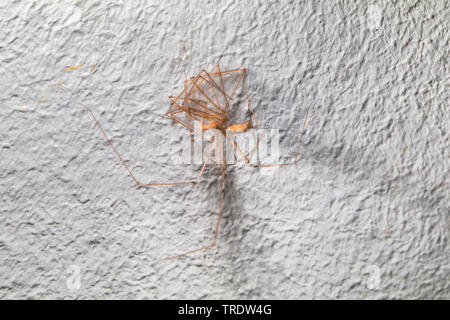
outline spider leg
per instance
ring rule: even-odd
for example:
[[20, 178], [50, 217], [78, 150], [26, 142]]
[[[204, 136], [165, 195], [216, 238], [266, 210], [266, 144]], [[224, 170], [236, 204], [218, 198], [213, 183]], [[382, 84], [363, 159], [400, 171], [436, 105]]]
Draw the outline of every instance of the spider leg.
[[291, 162], [274, 164], [258, 165], [253, 164], [249, 163], [250, 166], [254, 168], [270, 167], [279, 166], [285, 166], [294, 165], [297, 163], [299, 156], [301, 148], [302, 142], [306, 127], [307, 123], [308, 115], [311, 105], [310, 105], [307, 110], [305, 116], [303, 128], [301, 133], [300, 136], [297, 148], [297, 151], [294, 160]]
[[223, 211], [223, 206], [225, 194], [225, 189], [224, 170], [224, 166], [222, 166], [222, 178], [221, 193], [221, 197], [219, 207], [218, 218], [216, 224], [214, 237], [212, 243], [209, 244], [200, 248], [189, 251], [173, 256], [162, 259], [162, 261], [167, 260], [178, 258], [211, 248], [215, 247], [217, 243], [218, 234]]
[[163, 186], [183, 185], [190, 184], [197, 184], [200, 180], [203, 173], [206, 165], [211, 155], [213, 148], [210, 149], [208, 156], [203, 165], [200, 174], [196, 180], [188, 181], [177, 182], [159, 183], [152, 183], [144, 184], [140, 182], [134, 175], [131, 170], [125, 162], [114, 145], [112, 143], [105, 131], [97, 119], [95, 115], [91, 109], [85, 105], [81, 103], [71, 100], [72, 102], [80, 105], [89, 112], [98, 127], [103, 135], [105, 139], [112, 149], [137, 186], [140, 187]]

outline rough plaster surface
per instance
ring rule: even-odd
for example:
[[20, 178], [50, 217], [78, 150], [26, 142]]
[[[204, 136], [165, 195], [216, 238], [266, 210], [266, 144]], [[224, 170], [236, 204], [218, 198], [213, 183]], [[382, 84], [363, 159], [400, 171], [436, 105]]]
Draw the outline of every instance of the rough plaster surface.
[[[0, 299], [32, 298], [316, 298], [449, 298], [449, 202], [448, 179], [449, 154], [448, 63], [448, 1], [374, 1], [357, 5], [352, 1], [135, 1], [4, 1], [0, 3]], [[107, 144], [87, 112], [73, 101], [81, 102], [91, 107], [133, 171], [143, 181], [165, 181], [196, 177], [200, 165], [173, 165], [169, 160], [183, 129], [162, 116], [169, 108], [167, 96], [179, 92], [184, 79], [218, 63], [227, 68], [248, 67], [247, 88], [262, 127], [279, 129], [281, 153], [292, 156], [307, 105], [312, 104], [309, 123], [299, 164], [266, 172], [237, 164], [229, 167], [223, 220], [217, 247], [188, 257], [156, 263], [161, 258], [211, 242], [217, 214], [219, 181], [214, 166], [207, 170], [204, 180], [197, 186], [137, 189]], [[67, 67], [81, 64], [81, 68], [65, 71]]]

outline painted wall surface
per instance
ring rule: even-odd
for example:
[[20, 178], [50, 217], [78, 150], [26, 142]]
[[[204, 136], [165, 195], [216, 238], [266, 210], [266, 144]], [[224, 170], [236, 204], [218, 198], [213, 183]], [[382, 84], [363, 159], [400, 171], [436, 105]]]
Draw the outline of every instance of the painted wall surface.
[[[406, 298], [449, 299], [449, 109], [448, 44], [449, 6], [447, 1], [371, 1], [357, 5], [352, 1], [0, 1], [0, 299], [39, 298], [233, 299]], [[300, 159], [296, 166], [256, 170], [243, 164], [228, 165], [224, 210], [217, 247], [177, 259], [160, 261], [165, 257], [209, 244], [213, 239], [220, 197], [220, 179], [215, 166], [207, 167], [199, 185], [138, 189], [105, 140], [89, 113], [77, 103], [91, 107], [127, 164], [142, 182], [177, 181], [197, 177], [202, 165], [174, 162], [186, 130], [163, 115], [169, 110], [168, 96], [181, 92], [184, 79], [219, 64], [226, 69], [247, 67], [247, 89], [261, 127], [273, 130], [283, 161], [294, 154], [307, 106], [312, 104]]]

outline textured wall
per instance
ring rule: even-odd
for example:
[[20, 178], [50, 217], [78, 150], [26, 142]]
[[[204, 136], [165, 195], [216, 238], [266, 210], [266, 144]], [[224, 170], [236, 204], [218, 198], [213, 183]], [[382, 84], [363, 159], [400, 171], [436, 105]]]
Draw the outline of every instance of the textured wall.
[[[0, 298], [445, 298], [449, 299], [448, 186], [449, 155], [448, 64], [449, 13], [447, 1], [375, 1], [357, 6], [351, 1], [165, 1], [1, 1], [0, 11]], [[145, 182], [174, 180], [195, 177], [200, 165], [173, 165], [169, 160], [183, 129], [162, 116], [169, 108], [167, 96], [181, 91], [183, 79], [219, 63], [225, 68], [248, 67], [247, 88], [262, 127], [279, 129], [281, 153], [292, 154], [308, 104], [313, 104], [301, 158], [296, 166], [266, 171], [239, 165], [229, 166], [224, 213], [217, 247], [188, 257], [156, 263], [161, 258], [211, 242], [217, 216], [219, 181], [214, 167], [206, 171], [204, 180], [197, 186], [137, 189], [107, 144], [87, 112], [73, 101], [79, 101], [91, 107], [133, 171]], [[64, 69], [82, 64], [78, 69]]]

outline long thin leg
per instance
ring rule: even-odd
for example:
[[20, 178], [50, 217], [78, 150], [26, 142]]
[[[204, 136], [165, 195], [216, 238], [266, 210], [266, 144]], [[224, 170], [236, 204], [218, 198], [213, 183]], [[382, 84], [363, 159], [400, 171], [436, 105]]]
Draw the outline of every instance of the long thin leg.
[[300, 136], [296, 154], [294, 159], [292, 162], [276, 164], [262, 165], [257, 165], [251, 164], [249, 165], [255, 168], [267, 167], [278, 166], [285, 166], [294, 165], [297, 163], [301, 149], [302, 141], [305, 131], [307, 123], [308, 115], [311, 105], [310, 105], [307, 110], [306, 113], [303, 128]]
[[[248, 159], [247, 155], [244, 154], [238, 146], [234, 138], [227, 134], [228, 141], [229, 140], [232, 144], [232, 145], [237, 152], [242, 158], [243, 159], [239, 159], [238, 162], [244, 159], [246, 163], [249, 163], [249, 159]], [[235, 160], [236, 158], [236, 151], [235, 153]]]
[[100, 124], [92, 110], [84, 104], [71, 100], [72, 102], [80, 105], [84, 108], [90, 113], [96, 124], [102, 133], [107, 142], [110, 146], [135, 183], [139, 187], [162, 186], [182, 185], [191, 184], [197, 184], [200, 180], [203, 173], [206, 165], [211, 155], [213, 148], [210, 149], [208, 156], [203, 165], [200, 173], [197, 179], [192, 181], [181, 182], [161, 183], [155, 183], [143, 184], [138, 181], [117, 150], [108, 137], [102, 126]]
[[238, 81], [238, 82], [233, 90], [232, 95], [231, 93], [231, 97], [233, 97], [236, 90], [243, 79], [245, 78], [246, 74], [246, 68], [243, 68], [242, 71], [241, 75]]
[[[190, 97], [196, 84], [201, 85], [206, 79], [200, 76], [202, 72], [201, 71], [198, 75], [189, 79], [184, 81], [185, 85], [184, 90], [176, 97], [171, 96], [169, 97], [173, 102], [177, 102], [183, 95]], [[211, 72], [212, 72], [218, 67], [214, 67]]]
[[[254, 168], [268, 167], [277, 166], [286, 166], [293, 165], [297, 163], [300, 152], [303, 137], [305, 132], [308, 116], [309, 111], [311, 107], [311, 104], [307, 109], [306, 113], [303, 128], [300, 136], [296, 154], [294, 159], [292, 162], [276, 164], [260, 165], [255, 165], [250, 163], [248, 157], [249, 153], [245, 157], [245, 162]], [[258, 133], [258, 136], [256, 144], [256, 148], [257, 148], [261, 139], [261, 133], [259, 124], [257, 121], [253, 108], [246, 90], [245, 83], [245, 77], [241, 77], [239, 81], [242, 79], [242, 87], [248, 103], [248, 107], [251, 114], [252, 120], [255, 122]], [[233, 145], [238, 152], [242, 153], [234, 142]], [[245, 74], [245, 68], [244, 70], [244, 76]]]
[[[246, 78], [244, 77], [242, 81], [242, 88], [245, 96], [247, 100], [248, 107], [249, 113], [250, 111], [252, 123], [254, 123], [256, 127], [258, 134], [257, 138], [256, 139], [256, 144], [255, 148], [257, 149], [259, 145], [259, 143], [261, 139], [261, 134], [260, 127], [258, 122], [254, 111], [246, 89], [245, 82]], [[246, 163], [249, 163], [249, 160], [246, 155], [245, 160], [246, 158]]]
[[[219, 91], [225, 96], [231, 100], [233, 99], [221, 88], [217, 84], [213, 79], [209, 73], [204, 70], [202, 70], [207, 76], [210, 80], [210, 82], [208, 81], [211, 85]], [[206, 79], [205, 80], [206, 82]]]
[[183, 110], [173, 110], [168, 112], [164, 115], [175, 121], [179, 123], [183, 126], [189, 130], [192, 130], [192, 132], [200, 137], [202, 137], [201, 133], [197, 132], [197, 130], [182, 119], [176, 116], [176, 114], [182, 113], [185, 111]]
[[216, 245], [219, 231], [220, 223], [223, 211], [223, 206], [225, 194], [225, 173], [226, 169], [225, 152], [225, 145], [224, 143], [220, 149], [221, 155], [220, 153], [222, 163], [221, 168], [221, 197], [219, 207], [218, 219], [217, 219], [214, 238], [211, 244], [187, 252], [163, 259], [163, 260], [167, 260], [177, 258], [207, 249], [217, 246]]
[[[222, 75], [224, 73], [221, 70], [219, 65], [217, 65], [217, 67], [221, 84], [223, 93], [224, 92], [226, 92], [224, 83]], [[230, 108], [230, 104], [228, 99], [226, 95], [224, 95], [225, 102], [226, 104], [225, 109], [228, 114]], [[231, 96], [230, 99], [232, 99]]]
[[255, 124], [258, 134], [257, 138], [255, 138], [256, 142], [254, 149], [245, 154], [241, 151], [234, 140], [230, 138], [231, 143], [232, 141], [233, 146], [238, 153], [242, 155], [246, 163], [250, 164], [249, 156], [258, 148], [259, 142], [261, 139], [261, 134], [260, 127], [258, 122], [248, 95], [246, 90], [245, 81], [247, 73], [246, 68], [236, 69], [241, 71], [241, 75], [235, 87], [231, 96], [232, 98], [236, 90], [241, 82], [242, 84], [242, 89], [245, 96], [247, 100], [248, 108], [251, 117], [252, 125]]
[[216, 225], [214, 238], [212, 243], [203, 247], [196, 249], [180, 254], [166, 258], [162, 259], [163, 260], [167, 260], [177, 258], [191, 254], [197, 252], [207, 249], [215, 247], [217, 242], [218, 235], [220, 224], [221, 219], [223, 211], [223, 204], [224, 200], [225, 190], [226, 189], [222, 188], [220, 203], [219, 208], [219, 212], [217, 221]]
[[[296, 154], [294, 159], [292, 162], [276, 164], [260, 165], [251, 164], [248, 156], [252, 153], [244, 154], [237, 145], [234, 139], [230, 138], [232, 145], [237, 152], [244, 158], [245, 162], [254, 168], [270, 167], [275, 166], [287, 166], [296, 164], [298, 160], [302, 143], [303, 138], [305, 131], [307, 123], [308, 115], [311, 105], [307, 109], [306, 113], [303, 128], [300, 136]], [[258, 123], [254, 112], [249, 98], [245, 88], [245, 84], [243, 80], [243, 84], [244, 93], [247, 99], [248, 103], [249, 110], [251, 114], [252, 120], [255, 122], [258, 133], [258, 136], [256, 144], [256, 148], [257, 148], [261, 139], [261, 135], [259, 123]]]

